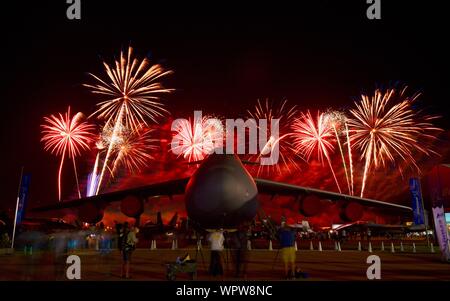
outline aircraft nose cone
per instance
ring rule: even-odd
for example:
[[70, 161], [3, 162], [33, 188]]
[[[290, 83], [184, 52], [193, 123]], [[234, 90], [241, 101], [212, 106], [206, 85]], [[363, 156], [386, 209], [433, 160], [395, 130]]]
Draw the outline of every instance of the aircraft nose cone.
[[232, 170], [222, 168], [218, 168], [208, 175], [204, 174], [200, 174], [197, 180], [198, 186], [193, 192], [192, 204], [202, 211], [208, 212], [213, 211], [218, 209], [225, 212], [238, 209], [247, 202], [250, 194], [248, 190], [252, 188], [246, 183], [239, 181], [239, 177], [236, 177]]
[[257, 200], [257, 190], [254, 181], [236, 157], [227, 155], [222, 155], [209, 158], [204, 162], [191, 178], [187, 186], [186, 193], [186, 209], [190, 218], [204, 227], [233, 227], [246, 220], [250, 220], [255, 216], [258, 205]]

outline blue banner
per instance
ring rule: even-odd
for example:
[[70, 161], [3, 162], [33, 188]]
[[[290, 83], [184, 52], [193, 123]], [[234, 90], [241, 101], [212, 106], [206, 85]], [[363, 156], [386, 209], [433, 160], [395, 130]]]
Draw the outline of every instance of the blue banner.
[[28, 199], [29, 187], [31, 176], [30, 174], [24, 174], [22, 177], [21, 184], [18, 197], [19, 198], [18, 202], [18, 206], [16, 224], [20, 224], [24, 217], [27, 200]]
[[410, 190], [412, 198], [412, 205], [414, 220], [414, 224], [417, 225], [421, 225], [425, 224], [425, 217], [423, 204], [420, 184], [420, 180], [416, 178], [411, 178], [409, 182]]

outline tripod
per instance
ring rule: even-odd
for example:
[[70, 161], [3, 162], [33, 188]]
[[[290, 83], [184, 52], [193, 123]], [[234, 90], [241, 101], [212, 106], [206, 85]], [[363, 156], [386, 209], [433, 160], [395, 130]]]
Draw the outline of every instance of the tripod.
[[[226, 266], [226, 271], [229, 272], [230, 268], [230, 263], [231, 263], [233, 258], [233, 254], [229, 235], [227, 235], [231, 232], [227, 231], [225, 232], [224, 233], [224, 251], [223, 249], [224, 255], [224, 263]], [[235, 231], [230, 231], [233, 232]]]
[[199, 238], [197, 238], [196, 253], [195, 257], [195, 261], [198, 262], [197, 257], [198, 259], [198, 256], [199, 252], [202, 259], [202, 265], [204, 270], [205, 268], [205, 262], [203, 253], [201, 243], [201, 239]]
[[276, 254], [276, 255], [273, 262], [272, 267], [272, 272], [274, 269], [275, 265], [277, 262], [279, 254], [281, 249], [279, 248], [278, 247]]

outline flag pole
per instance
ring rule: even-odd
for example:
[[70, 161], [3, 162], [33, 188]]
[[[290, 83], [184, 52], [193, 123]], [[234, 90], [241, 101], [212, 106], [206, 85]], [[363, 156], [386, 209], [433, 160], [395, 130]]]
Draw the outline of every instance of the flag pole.
[[16, 226], [17, 219], [18, 209], [20, 198], [20, 193], [22, 182], [23, 172], [24, 168], [22, 165], [21, 170], [19, 184], [17, 198], [15, 214], [13, 230], [11, 246], [12, 251], [14, 248], [14, 242], [15, 238]]

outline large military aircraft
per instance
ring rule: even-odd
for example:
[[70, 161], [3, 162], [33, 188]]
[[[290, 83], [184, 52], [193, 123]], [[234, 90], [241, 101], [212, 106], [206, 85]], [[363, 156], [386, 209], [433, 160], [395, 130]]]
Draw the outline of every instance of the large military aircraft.
[[337, 203], [340, 209], [340, 215], [343, 220], [355, 221], [360, 219], [365, 208], [378, 208], [384, 212], [389, 212], [395, 215], [409, 215], [413, 212], [410, 207], [364, 198], [267, 180], [252, 177], [236, 154], [212, 154], [202, 161], [198, 168], [191, 177], [178, 179], [127, 190], [118, 191], [75, 200], [62, 202], [48, 206], [34, 209], [34, 211], [44, 211], [78, 207], [80, 216], [89, 222], [96, 222], [102, 218], [103, 210], [110, 202], [121, 201], [121, 211], [128, 216], [139, 218], [143, 211], [145, 201], [151, 201], [151, 197], [180, 195], [184, 194], [186, 210], [189, 218], [189, 223], [204, 229], [235, 228], [244, 222], [248, 222], [254, 219], [260, 206], [258, 199], [258, 193], [268, 194], [273, 197], [280, 196], [293, 196], [299, 202], [301, 213], [306, 216], [313, 216], [320, 213], [328, 203]]

